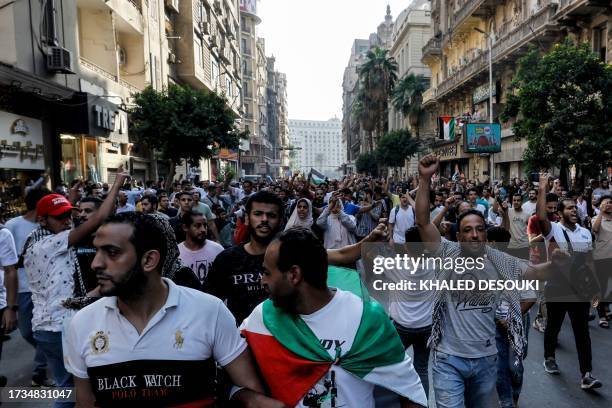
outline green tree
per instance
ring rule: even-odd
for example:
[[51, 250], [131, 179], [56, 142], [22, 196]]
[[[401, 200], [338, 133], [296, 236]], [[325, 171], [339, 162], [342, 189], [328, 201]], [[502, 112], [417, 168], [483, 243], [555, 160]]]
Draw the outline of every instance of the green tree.
[[388, 56], [388, 50], [376, 47], [367, 52], [366, 56], [366, 60], [359, 69], [359, 89], [357, 99], [357, 107], [354, 107], [364, 130], [368, 131], [368, 143], [369, 151], [373, 153], [374, 147], [374, 131], [379, 137], [386, 132], [388, 124], [388, 102], [392, 91], [397, 80], [397, 74], [398, 66], [394, 58]]
[[394, 108], [401, 113], [404, 117], [409, 119], [410, 126], [414, 128], [416, 137], [419, 138], [419, 120], [423, 110], [422, 103], [423, 99], [422, 94], [429, 86], [429, 80], [420, 75], [409, 74], [400, 80], [394, 88], [392, 92], [392, 99]]
[[240, 137], [244, 136], [235, 125], [236, 116], [228, 106], [226, 100], [215, 93], [172, 84], [165, 90], [160, 92], [148, 87], [141, 92], [134, 95], [134, 106], [130, 110], [130, 132], [138, 142], [158, 151], [162, 159], [168, 161], [170, 172], [166, 181], [167, 189], [174, 178], [176, 165], [185, 160], [195, 166], [202, 159], [213, 156], [217, 148], [222, 147], [234, 149], [239, 147]]
[[410, 132], [406, 129], [402, 129], [392, 131], [384, 135], [379, 141], [375, 153], [376, 161], [380, 166], [395, 167], [402, 167], [407, 159], [415, 155], [422, 150], [422, 145], [420, 141], [412, 136]]
[[369, 174], [374, 176], [378, 176], [378, 170], [377, 165], [376, 158], [374, 153], [363, 153], [359, 155], [358, 154], [355, 164], [357, 172]]
[[528, 54], [520, 60], [516, 76], [511, 84], [506, 106], [501, 116], [501, 121], [507, 121], [512, 117], [518, 117], [512, 129], [517, 138], [526, 138], [528, 146], [523, 157], [529, 170], [534, 171], [556, 167], [561, 169], [561, 174], [566, 175], [569, 167], [575, 165], [577, 172], [577, 179], [583, 186], [585, 177], [597, 175], [604, 168], [610, 165], [612, 160], [612, 66], [601, 61], [587, 44], [575, 45], [567, 38], [563, 43], [557, 44], [547, 53], [541, 56], [537, 49], [532, 48]]

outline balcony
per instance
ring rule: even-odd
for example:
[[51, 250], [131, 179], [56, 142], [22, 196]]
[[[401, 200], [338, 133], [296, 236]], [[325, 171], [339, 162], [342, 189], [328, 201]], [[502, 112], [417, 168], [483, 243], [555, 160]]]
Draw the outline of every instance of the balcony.
[[436, 95], [437, 89], [433, 87], [430, 87], [422, 93], [422, 106], [426, 106], [435, 102]]
[[428, 57], [441, 56], [441, 39], [433, 37], [432, 36], [426, 44], [422, 49], [422, 60], [430, 59]]
[[[504, 35], [496, 41], [492, 48], [492, 57], [494, 64], [511, 57], [516, 59], [525, 53], [529, 44], [537, 37], [541, 43], [548, 39], [553, 40], [554, 36], [558, 29], [551, 19], [555, 9], [555, 5], [549, 3], [525, 20], [518, 27], [511, 29], [507, 29], [508, 33]], [[488, 70], [488, 50], [473, 52], [470, 59], [463, 61], [463, 64], [453, 70], [451, 68], [451, 74], [438, 86], [435, 97], [438, 98], [448, 93], [457, 89], [482, 72]], [[506, 60], [503, 64], [507, 64]]]
[[460, 8], [452, 15], [451, 20], [451, 31], [455, 32], [471, 17], [479, 17], [483, 16], [486, 12], [486, 6], [491, 5], [499, 1], [493, 0], [465, 0], [460, 6]]
[[591, 16], [604, 13], [606, 9], [610, 7], [610, 3], [609, 0], [560, 0], [558, 8], [555, 17], [560, 23], [570, 23], [581, 17], [583, 18], [587, 15], [591, 15]]

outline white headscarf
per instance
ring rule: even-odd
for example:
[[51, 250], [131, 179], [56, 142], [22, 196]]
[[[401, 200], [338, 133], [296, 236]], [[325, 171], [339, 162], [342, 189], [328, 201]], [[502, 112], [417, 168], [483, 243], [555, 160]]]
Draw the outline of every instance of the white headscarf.
[[[300, 227], [311, 228], [313, 222], [312, 209], [312, 205], [310, 200], [306, 198], [297, 199], [297, 203], [285, 227], [285, 231], [291, 228], [296, 227]], [[298, 207], [301, 202], [306, 202], [308, 209], [308, 213], [306, 219], [301, 219], [298, 214]]]

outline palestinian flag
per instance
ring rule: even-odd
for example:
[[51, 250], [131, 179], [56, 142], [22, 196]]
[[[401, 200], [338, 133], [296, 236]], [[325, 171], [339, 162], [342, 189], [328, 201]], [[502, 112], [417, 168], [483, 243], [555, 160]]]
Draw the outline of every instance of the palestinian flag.
[[312, 167], [310, 173], [312, 182], [316, 185], [319, 185], [325, 182], [325, 177], [324, 175], [313, 168]]
[[345, 370], [369, 383], [384, 387], [423, 406], [427, 406], [426, 395], [410, 358], [406, 353], [398, 335], [382, 306], [369, 297], [356, 271], [344, 268], [330, 267], [328, 271], [328, 286], [351, 292], [351, 296], [358, 296], [363, 302], [360, 324], [350, 350], [334, 360], [307, 325], [299, 316], [290, 315], [277, 308], [268, 300], [257, 306], [253, 312], [244, 322], [241, 328], [253, 353], [262, 374], [270, 389], [272, 397], [281, 401], [290, 406], [296, 406], [305, 395], [327, 372], [334, 365], [338, 365]]
[[455, 140], [455, 118], [451, 116], [440, 116], [438, 119], [438, 123], [439, 139], [453, 141]]

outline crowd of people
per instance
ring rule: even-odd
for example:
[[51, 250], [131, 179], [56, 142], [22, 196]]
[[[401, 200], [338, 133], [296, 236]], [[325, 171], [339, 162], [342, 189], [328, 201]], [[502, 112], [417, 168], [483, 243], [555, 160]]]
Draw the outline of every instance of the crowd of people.
[[[535, 179], [483, 184], [465, 179], [459, 172], [447, 179], [438, 175], [439, 159], [428, 155], [419, 162], [419, 174], [406, 180], [350, 175], [338, 180], [315, 180], [298, 174], [274, 181], [178, 181], [166, 189], [161, 182], [136, 183], [121, 168], [112, 184], [77, 181], [50, 192], [42, 180], [24, 191], [26, 211], [0, 227], [0, 266], [4, 270], [0, 296], [4, 340], [16, 327], [35, 352], [31, 386], [75, 387], [78, 406], [117, 406], [139, 404], [143, 406], [226, 406], [232, 402], [257, 407], [387, 406], [373, 390], [383, 387], [400, 406], [426, 406], [433, 398], [437, 407], [517, 407], [523, 379], [523, 361], [527, 355], [530, 308], [538, 308], [533, 328], [544, 333], [543, 371], [559, 374], [554, 348], [566, 313], [571, 320], [580, 369], [578, 384], [585, 391], [603, 386], [593, 375], [589, 321], [593, 316], [602, 330], [610, 327], [608, 283], [612, 275], [612, 192], [607, 180], [592, 180], [587, 187], [570, 188], [544, 172]], [[361, 252], [369, 242], [386, 243], [416, 257], [415, 242], [429, 256], [453, 257], [487, 255], [479, 279], [535, 279], [547, 282], [541, 291], [512, 291], [497, 294], [475, 307], [452, 291], [432, 291], [407, 302], [398, 297], [383, 305], [373, 300], [366, 284], [372, 273], [365, 269]], [[451, 270], [423, 268], [412, 275], [413, 279], [460, 279]], [[556, 298], [561, 286], [557, 274], [568, 264], [574, 297]], [[58, 401], [55, 406], [74, 406], [71, 402]], [[396, 270], [391, 279], [404, 278]]]

